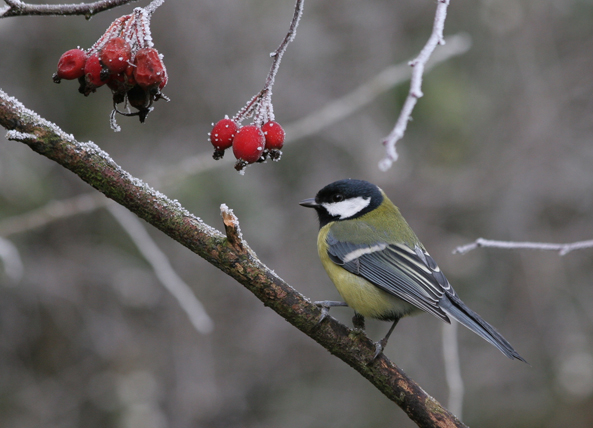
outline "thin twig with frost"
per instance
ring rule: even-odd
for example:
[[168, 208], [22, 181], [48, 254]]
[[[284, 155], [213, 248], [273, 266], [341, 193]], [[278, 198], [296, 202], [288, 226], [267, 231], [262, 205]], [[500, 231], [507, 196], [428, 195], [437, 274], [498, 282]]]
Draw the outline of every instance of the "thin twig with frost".
[[442, 324], [442, 339], [444, 362], [447, 385], [449, 390], [448, 405], [448, 409], [460, 419], [462, 419], [462, 414], [464, 391], [464, 385], [461, 372], [458, 348], [458, 323], [453, 319], [450, 324]]
[[280, 63], [289, 43], [293, 41], [296, 35], [296, 31], [303, 12], [304, 0], [297, 0], [295, 6], [294, 14], [290, 24], [289, 29], [284, 39], [276, 50], [269, 55], [274, 58], [272, 65], [264, 86], [264, 90], [273, 86], [279, 67]]
[[386, 152], [386, 156], [379, 162], [379, 168], [383, 171], [388, 170], [397, 159], [396, 143], [402, 138], [405, 132], [413, 110], [419, 98], [423, 97], [422, 88], [422, 79], [425, 66], [427, 62], [437, 46], [445, 43], [443, 36], [444, 25], [450, 0], [438, 0], [432, 31], [432, 32], [427, 42], [417, 57], [408, 64], [413, 68], [409, 93], [405, 101], [400, 114], [392, 131], [383, 142]]
[[88, 20], [94, 15], [101, 12], [137, 1], [138, 0], [101, 0], [91, 3], [82, 3], [69, 5], [63, 4], [49, 5], [51, 4], [44, 4], [38, 5], [25, 3], [19, 0], [4, 0], [7, 6], [0, 8], [0, 18], [19, 16], [36, 15], [55, 16], [78, 15], [84, 15]]
[[286, 51], [288, 44], [294, 40], [299, 22], [303, 12], [304, 0], [296, 0], [294, 12], [287, 34], [277, 49], [269, 55], [274, 59], [266, 79], [264, 86], [260, 92], [251, 98], [248, 102], [233, 118], [235, 122], [240, 123], [245, 119], [254, 116], [254, 123], [260, 125], [270, 120], [274, 120], [273, 106], [271, 100], [272, 94], [272, 90], [282, 57]]
[[151, 266], [156, 276], [165, 288], [177, 301], [181, 307], [185, 311], [194, 327], [199, 333], [208, 334], [212, 332], [214, 323], [207, 313], [203, 305], [196, 297], [192, 290], [183, 280], [172, 267], [168, 258], [160, 249], [148, 233], [138, 217], [122, 206], [112, 203], [106, 207], [130, 237], [139, 251]]
[[593, 248], [593, 240], [580, 241], [571, 243], [557, 244], [553, 243], [531, 242], [522, 242], [504, 241], [490, 240], [482, 238], [479, 238], [472, 243], [462, 246], [456, 248], [452, 253], [463, 254], [481, 247], [504, 249], [524, 249], [550, 251], [557, 251], [561, 256], [565, 255], [574, 250]]
[[150, 14], [154, 13], [158, 7], [159, 7], [163, 4], [165, 0], [152, 0], [151, 3], [144, 8], [147, 13]]
[[[349, 116], [370, 103], [379, 96], [409, 79], [410, 69], [407, 63], [400, 63], [386, 68], [372, 78], [350, 92], [284, 127], [286, 134], [286, 144], [290, 144], [314, 134]], [[29, 212], [5, 219], [0, 221], [0, 236], [6, 236], [31, 230], [61, 219], [102, 208], [107, 204], [108, 200], [94, 192], [59, 201], [52, 201], [44, 206]], [[160, 183], [165, 186], [182, 181], [189, 176], [215, 169], [234, 161], [228, 157], [212, 163], [211, 151], [187, 158], [176, 164], [151, 173], [144, 178], [151, 183]], [[426, 72], [443, 62], [468, 51], [471, 45], [471, 39], [465, 33], [447, 37], [447, 43], [432, 56], [425, 69]]]

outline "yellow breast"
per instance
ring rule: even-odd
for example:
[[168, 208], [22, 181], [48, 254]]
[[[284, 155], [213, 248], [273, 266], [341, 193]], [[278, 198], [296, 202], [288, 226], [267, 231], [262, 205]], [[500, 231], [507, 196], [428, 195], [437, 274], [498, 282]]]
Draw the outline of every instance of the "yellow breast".
[[401, 317], [419, 309], [416, 307], [382, 290], [373, 284], [361, 277], [354, 275], [332, 262], [327, 253], [328, 246], [325, 240], [328, 230], [324, 230], [328, 225], [321, 230], [318, 236], [318, 245], [319, 255], [323, 265], [328, 275], [336, 287], [341, 296], [348, 305], [351, 308], [362, 316], [381, 319], [392, 319]]

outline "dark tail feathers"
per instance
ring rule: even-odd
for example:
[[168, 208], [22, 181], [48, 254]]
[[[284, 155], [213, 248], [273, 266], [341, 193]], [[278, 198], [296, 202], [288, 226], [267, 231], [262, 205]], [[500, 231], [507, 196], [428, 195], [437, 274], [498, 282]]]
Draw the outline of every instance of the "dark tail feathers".
[[501, 334], [494, 328], [468, 307], [455, 295], [447, 293], [441, 300], [439, 305], [446, 313], [466, 327], [471, 330], [496, 347], [506, 356], [511, 359], [516, 359], [527, 363]]

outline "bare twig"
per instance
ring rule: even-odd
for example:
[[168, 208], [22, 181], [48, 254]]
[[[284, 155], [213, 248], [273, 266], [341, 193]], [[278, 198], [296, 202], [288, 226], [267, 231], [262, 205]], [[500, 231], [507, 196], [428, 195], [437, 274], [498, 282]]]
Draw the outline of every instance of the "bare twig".
[[245, 250], [245, 244], [242, 235], [237, 217], [235, 216], [233, 212], [226, 204], [222, 204], [220, 208], [224, 226], [228, 241], [234, 247], [241, 251]]
[[0, 18], [17, 16], [38, 15], [55, 16], [82, 15], [89, 19], [94, 15], [101, 12], [137, 1], [138, 0], [101, 0], [91, 3], [83, 3], [68, 5], [63, 4], [51, 5], [47, 4], [37, 5], [25, 3], [19, 0], [4, 0], [7, 6], [0, 10]]
[[119, 205], [111, 203], [106, 207], [112, 215], [129, 235], [139, 251], [152, 267], [156, 276], [165, 288], [177, 301], [181, 307], [185, 311], [193, 326], [199, 333], [208, 334], [212, 332], [214, 324], [202, 304], [196, 297], [191, 289], [176, 272], [171, 265], [168, 258], [160, 249], [148, 233], [136, 215]]
[[463, 254], [481, 247], [504, 249], [525, 249], [551, 251], [557, 251], [562, 256], [567, 254], [572, 251], [582, 249], [593, 248], [593, 240], [580, 241], [571, 243], [560, 244], [535, 242], [520, 242], [504, 241], [488, 240], [483, 238], [479, 238], [472, 243], [462, 246], [456, 248], [452, 253]]
[[427, 62], [437, 46], [445, 43], [443, 36], [443, 31], [450, 0], [438, 0], [432, 31], [432, 32], [427, 42], [417, 57], [408, 64], [413, 68], [409, 93], [405, 101], [400, 114], [392, 131], [383, 142], [386, 150], [386, 156], [379, 162], [379, 168], [383, 171], [388, 170], [397, 159], [396, 143], [402, 138], [405, 132], [413, 110], [419, 98], [423, 96], [421, 87], [424, 70]]
[[91, 212], [105, 205], [108, 200], [96, 192], [82, 194], [73, 198], [57, 201], [54, 200], [39, 208], [16, 216], [5, 219], [0, 222], [0, 236], [7, 236], [13, 234], [25, 232], [44, 226], [57, 220], [80, 214]]
[[372, 364], [368, 364], [375, 352], [374, 342], [364, 335], [357, 334], [331, 317], [318, 325], [321, 310], [274, 273], [251, 252], [234, 247], [224, 235], [204, 223], [181, 206], [177, 201], [173, 201], [122, 169], [108, 155], [94, 144], [78, 142], [55, 125], [43, 119], [16, 100], [0, 90], [0, 125], [11, 131], [11, 139], [23, 142], [36, 152], [43, 155], [75, 173], [83, 180], [189, 249], [242, 284], [266, 305], [272, 309], [294, 326], [312, 338], [356, 370], [392, 401], [399, 405], [418, 426], [427, 428], [442, 427], [464, 427], [465, 425], [444, 408], [383, 355]]

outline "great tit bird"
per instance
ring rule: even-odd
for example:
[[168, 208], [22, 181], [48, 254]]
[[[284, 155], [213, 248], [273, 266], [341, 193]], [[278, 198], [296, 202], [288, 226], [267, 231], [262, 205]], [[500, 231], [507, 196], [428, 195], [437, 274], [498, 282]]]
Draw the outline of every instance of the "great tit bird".
[[393, 322], [386, 336], [376, 344], [376, 352], [373, 359], [382, 353], [393, 330], [402, 317], [423, 310], [449, 323], [451, 317], [493, 345], [509, 358], [526, 362], [510, 344], [489, 324], [463, 303], [439, 268], [395, 206], [380, 188], [366, 181], [351, 179], [346, 179], [331, 183], [319, 191], [315, 197], [301, 201], [299, 205], [316, 209], [320, 225], [317, 243], [319, 255], [324, 268], [345, 302], [324, 301], [316, 303], [323, 308], [323, 318], [331, 306], [350, 306], [355, 312], [354, 323], [356, 327], [364, 328], [364, 316]]

